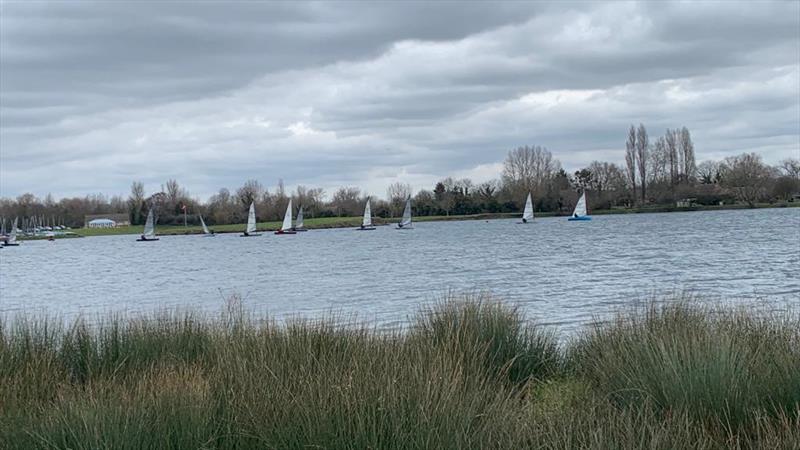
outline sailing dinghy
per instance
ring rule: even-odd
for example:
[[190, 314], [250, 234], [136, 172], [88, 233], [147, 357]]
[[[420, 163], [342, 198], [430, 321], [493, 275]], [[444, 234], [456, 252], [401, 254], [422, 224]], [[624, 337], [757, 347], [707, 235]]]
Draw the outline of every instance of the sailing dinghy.
[[520, 223], [523, 224], [532, 223], [534, 219], [532, 200], [531, 194], [529, 192], [526, 202], [522, 218]]
[[240, 235], [240, 237], [253, 237], [260, 236], [260, 233], [255, 233], [256, 229], [256, 218], [255, 213], [254, 204], [252, 201], [249, 208], [248, 219], [246, 229], [243, 234]]
[[410, 195], [407, 199], [402, 219], [397, 225], [397, 229], [413, 229], [411, 213], [411, 199]]
[[206, 237], [214, 237], [215, 235], [213, 232], [209, 230], [202, 217], [202, 215], [198, 215], [202, 226], [203, 232], [203, 236]]
[[157, 241], [160, 239], [155, 236], [155, 224], [152, 207], [148, 213], [143, 233], [137, 241], [141, 242], [150, 241]]
[[281, 228], [274, 233], [277, 234], [296, 234], [296, 230], [293, 230], [292, 223], [292, 201], [290, 198], [289, 200]]
[[371, 219], [371, 214], [370, 197], [367, 197], [366, 203], [363, 215], [362, 223], [357, 230], [367, 231], [368, 230], [373, 230], [377, 229], [373, 225]]
[[295, 225], [292, 229], [297, 232], [304, 232], [309, 230], [304, 227], [304, 220], [303, 209], [302, 205], [301, 205], [298, 212]]
[[583, 192], [576, 205], [572, 215], [568, 219], [568, 221], [588, 221], [592, 219], [588, 215], [586, 201], [586, 194], [587, 193]]
[[4, 246], [17, 246], [21, 245], [17, 242], [17, 230], [18, 218], [15, 217], [12, 227], [9, 234], [5, 239]]

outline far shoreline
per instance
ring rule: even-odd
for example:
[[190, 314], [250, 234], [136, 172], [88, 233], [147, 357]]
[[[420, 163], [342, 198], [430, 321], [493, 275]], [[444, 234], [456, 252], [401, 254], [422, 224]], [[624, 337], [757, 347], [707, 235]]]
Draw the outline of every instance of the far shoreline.
[[[660, 206], [598, 210], [590, 210], [591, 216], [609, 215], [663, 213], [734, 210], [767, 209], [794, 208], [800, 206], [800, 202], [766, 203], [753, 206], [738, 204], [711, 206], [699, 205], [690, 207]], [[141, 235], [142, 224], [112, 228], [79, 228], [70, 230], [71, 235], [55, 235], [57, 239], [118, 235]], [[437, 216], [419, 216], [414, 218], [415, 222], [459, 221], [513, 219], [520, 217], [521, 213], [483, 213], [467, 215]], [[310, 230], [344, 228], [357, 228], [361, 222], [361, 217], [340, 217], [306, 218], [304, 227]], [[156, 236], [177, 236], [202, 234], [202, 227], [194, 225], [186, 227], [179, 225], [157, 225]], [[241, 233], [245, 224], [228, 224], [208, 227], [218, 234]], [[280, 228], [281, 220], [257, 223], [257, 232], [273, 232]], [[390, 218], [372, 217], [375, 226], [389, 226], [396, 222], [399, 218]], [[535, 217], [568, 217], [569, 213], [537, 212]], [[26, 237], [20, 236], [18, 240], [46, 240], [48, 237]]]

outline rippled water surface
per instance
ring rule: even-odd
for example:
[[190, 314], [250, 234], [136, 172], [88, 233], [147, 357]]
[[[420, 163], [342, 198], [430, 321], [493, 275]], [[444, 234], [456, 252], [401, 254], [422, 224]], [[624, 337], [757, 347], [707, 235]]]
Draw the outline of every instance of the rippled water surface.
[[688, 290], [723, 299], [775, 299], [800, 305], [800, 209], [786, 209], [596, 216], [592, 222], [568, 222], [563, 218], [543, 218], [530, 225], [519, 225], [512, 220], [417, 223], [415, 230], [398, 231], [386, 226], [367, 233], [347, 229], [311, 231], [293, 236], [266, 235], [245, 239], [232, 234], [208, 238], [197, 236], [162, 237], [158, 242], [138, 243], [133, 235], [22, 243], [21, 247], [0, 249], [0, 314], [7, 316], [22, 312], [46, 312], [67, 317], [80, 313], [92, 315], [114, 311], [144, 312], [173, 307], [219, 311], [227, 294], [240, 293], [249, 309], [282, 317], [295, 314], [314, 316], [333, 311], [357, 314], [362, 319], [390, 325], [406, 320], [421, 304], [435, 300], [448, 291], [487, 290], [500, 297], [522, 304], [531, 316], [568, 329], [654, 293]]

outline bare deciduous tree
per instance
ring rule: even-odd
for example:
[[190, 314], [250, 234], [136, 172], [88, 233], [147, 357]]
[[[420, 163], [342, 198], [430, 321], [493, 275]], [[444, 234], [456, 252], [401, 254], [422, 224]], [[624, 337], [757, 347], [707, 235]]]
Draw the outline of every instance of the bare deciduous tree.
[[683, 179], [687, 182], [694, 180], [696, 173], [696, 164], [694, 151], [694, 147], [689, 130], [685, 126], [680, 130], [679, 141], [680, 154], [682, 155], [682, 160], [683, 166], [682, 171]]
[[707, 160], [700, 163], [697, 167], [696, 173], [701, 184], [715, 184], [719, 182], [720, 178], [720, 164], [716, 161]]
[[630, 183], [632, 191], [632, 197], [635, 202], [636, 198], [636, 134], [636, 130], [633, 124], [631, 125], [628, 133], [628, 137], [626, 143], [626, 152], [625, 157], [628, 179]]
[[141, 220], [142, 210], [144, 206], [145, 196], [144, 186], [142, 182], [134, 181], [131, 186], [131, 193], [128, 200], [131, 222], [133, 224], [140, 224]]
[[237, 197], [239, 201], [244, 208], [248, 208], [250, 204], [261, 199], [264, 192], [264, 190], [260, 182], [254, 179], [250, 179], [245, 182], [243, 186], [237, 189]]
[[770, 178], [770, 168], [763, 164], [760, 156], [754, 153], [745, 153], [740, 155], [726, 158], [722, 168], [722, 184], [733, 192], [739, 200], [746, 202], [749, 206], [753, 207], [758, 200], [765, 194], [766, 185]]
[[532, 192], [534, 196], [538, 196], [547, 182], [549, 182], [561, 168], [560, 162], [545, 148], [540, 146], [523, 146], [509, 152], [504, 163], [503, 176], [504, 183], [512, 188], [515, 192], [515, 196], [519, 196], [526, 192]]
[[645, 126], [640, 123], [636, 136], [636, 149], [637, 163], [642, 196], [642, 203], [646, 203], [646, 187], [649, 147], [649, 138]]
[[337, 216], [354, 216], [359, 214], [360, 206], [360, 190], [355, 187], [343, 187], [334, 192], [331, 204], [336, 211]]
[[668, 157], [667, 154], [665, 137], [661, 136], [655, 142], [649, 156], [649, 179], [651, 185], [663, 182], [666, 178], [668, 173], [667, 168]]
[[677, 183], [679, 175], [678, 158], [678, 152], [676, 131], [668, 129], [667, 130], [664, 137], [666, 145], [668, 164], [669, 163], [670, 184], [673, 188]]
[[783, 171], [785, 175], [790, 177], [800, 179], [800, 159], [788, 158], [780, 161], [780, 167], [781, 171]]
[[396, 182], [390, 185], [387, 189], [387, 198], [390, 204], [391, 212], [393, 217], [401, 214], [407, 198], [412, 195], [412, 188], [408, 183]]

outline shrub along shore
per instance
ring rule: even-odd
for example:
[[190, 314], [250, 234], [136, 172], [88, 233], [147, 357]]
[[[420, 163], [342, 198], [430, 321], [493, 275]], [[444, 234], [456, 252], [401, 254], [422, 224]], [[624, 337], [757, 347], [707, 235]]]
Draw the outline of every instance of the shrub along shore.
[[528, 320], [519, 310], [483, 294], [447, 299], [418, 313], [404, 330], [389, 332], [337, 319], [274, 321], [248, 316], [234, 298], [219, 317], [176, 312], [136, 318], [114, 317], [91, 325], [79, 319], [64, 326], [60, 320], [21, 318], [0, 322], [0, 448], [142, 449], [147, 448], [512, 448], [675, 449], [800, 448], [800, 315], [795, 311], [779, 313], [705, 306], [688, 298], [654, 302], [587, 327], [579, 335], [564, 341], [552, 330]]

